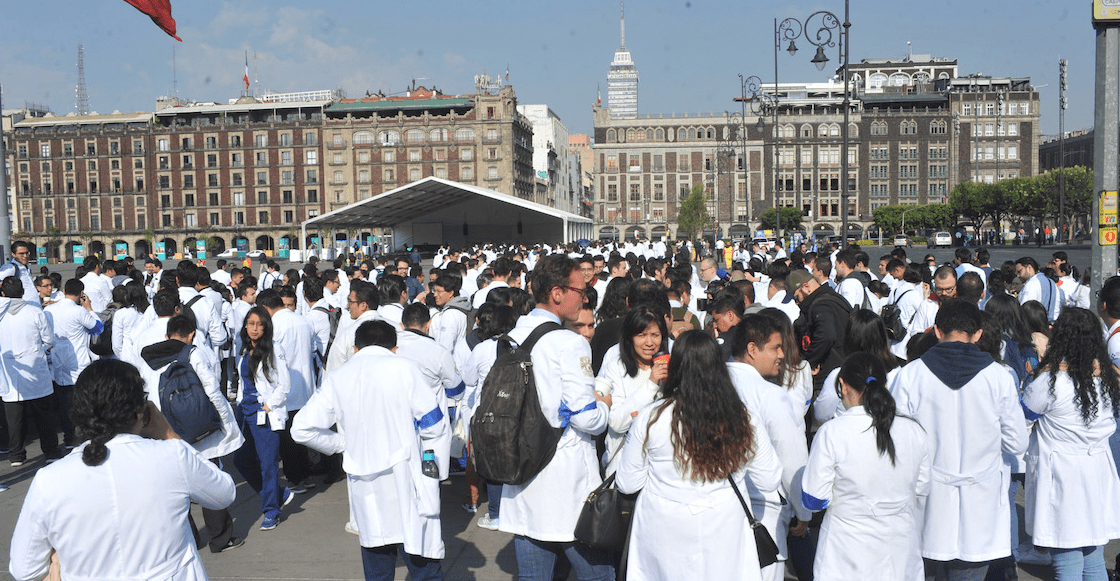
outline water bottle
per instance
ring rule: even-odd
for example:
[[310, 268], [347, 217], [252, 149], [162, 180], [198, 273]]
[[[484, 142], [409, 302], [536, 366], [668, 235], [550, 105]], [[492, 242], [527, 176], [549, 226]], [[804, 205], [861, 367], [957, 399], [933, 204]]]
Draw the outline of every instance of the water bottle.
[[434, 451], [430, 449], [422, 451], [422, 472], [425, 476], [437, 479], [439, 478], [439, 469], [434, 456]]

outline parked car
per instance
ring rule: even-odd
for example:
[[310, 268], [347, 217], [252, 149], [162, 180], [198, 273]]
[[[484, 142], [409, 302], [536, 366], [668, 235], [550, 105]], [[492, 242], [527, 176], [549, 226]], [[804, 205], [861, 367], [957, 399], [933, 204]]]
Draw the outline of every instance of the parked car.
[[236, 248], [230, 248], [225, 250], [218, 254], [217, 253], [217, 258], [224, 258], [222, 259], [235, 258], [237, 253]]
[[266, 253], [262, 250], [253, 250], [247, 252], [246, 255], [249, 258], [264, 258]]
[[776, 246], [777, 239], [773, 237], [758, 237], [753, 239], [752, 243], [757, 243], [764, 252], [770, 252]]
[[912, 241], [909, 236], [903, 234], [899, 234], [894, 237], [893, 241], [893, 245], [897, 247], [905, 247], [909, 248], [912, 247]]
[[950, 233], [945, 231], [940, 231], [931, 236], [927, 240], [927, 248], [942, 247], [951, 247], [954, 242]]

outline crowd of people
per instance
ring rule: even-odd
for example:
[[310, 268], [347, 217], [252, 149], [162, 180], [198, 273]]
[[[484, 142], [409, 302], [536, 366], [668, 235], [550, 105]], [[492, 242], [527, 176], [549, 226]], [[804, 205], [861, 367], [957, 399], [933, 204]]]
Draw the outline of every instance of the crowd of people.
[[[207, 578], [197, 549], [220, 553], [241, 547], [228, 508], [235, 496], [231, 467], [259, 495], [261, 532], [281, 526], [287, 503], [323, 483], [346, 480], [350, 515], [340, 526], [358, 536], [366, 579], [390, 579], [400, 557], [414, 580], [442, 579], [441, 493], [478, 518], [477, 527], [510, 534], [522, 580], [731, 578], [756, 580], [809, 579], [1014, 579], [1017, 562], [1052, 566], [1056, 579], [1107, 580], [1103, 546], [1120, 535], [1120, 477], [1111, 443], [1120, 413], [1120, 276], [1106, 280], [1091, 311], [1088, 278], [1057, 252], [1044, 266], [1031, 257], [991, 266], [986, 249], [958, 248], [950, 263], [910, 259], [901, 247], [875, 261], [860, 249], [720, 243], [656, 242], [440, 248], [426, 270], [415, 253], [357, 260], [312, 261], [284, 273], [271, 259], [258, 269], [219, 261], [214, 271], [188, 259], [166, 269], [159, 259], [85, 260], [72, 280], [28, 267], [31, 245], [17, 241], [0, 273], [0, 391], [9, 464], [25, 464], [31, 424], [46, 462], [35, 474], [13, 534], [9, 571], [17, 579], [38, 579], [53, 571], [65, 578]], [[540, 412], [562, 434], [552, 457], [536, 475], [521, 484], [490, 483], [475, 470], [471, 423], [503, 346], [528, 343]], [[594, 548], [575, 539], [576, 524], [587, 496], [611, 476], [620, 493], [638, 494], [627, 545], [621, 553]], [[177, 365], [194, 370], [219, 426], [187, 443], [165, 417], [161, 387]], [[777, 544], [777, 562], [761, 564], [752, 517]], [[1021, 538], [1015, 497], [1024, 487], [1026, 537]], [[201, 505], [206, 535], [189, 516], [191, 502]]]

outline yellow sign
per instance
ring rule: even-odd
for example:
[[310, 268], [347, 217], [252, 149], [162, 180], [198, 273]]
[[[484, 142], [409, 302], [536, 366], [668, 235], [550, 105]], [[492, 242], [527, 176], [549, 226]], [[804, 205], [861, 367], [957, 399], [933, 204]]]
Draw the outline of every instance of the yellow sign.
[[1110, 226], [1106, 227], [1102, 227], [1098, 228], [1099, 236], [1099, 245], [1108, 246], [1117, 245], [1117, 226]]
[[1120, 0], [1093, 0], [1092, 7], [1092, 21], [1095, 23], [1120, 23]]
[[1099, 194], [1098, 209], [1098, 224], [1101, 226], [1118, 225], [1118, 196], [1116, 191], [1103, 191]]

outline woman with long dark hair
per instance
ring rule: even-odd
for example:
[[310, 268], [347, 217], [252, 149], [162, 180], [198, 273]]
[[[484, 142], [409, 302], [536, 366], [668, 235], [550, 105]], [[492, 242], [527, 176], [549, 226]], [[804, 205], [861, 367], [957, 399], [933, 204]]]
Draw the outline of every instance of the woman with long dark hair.
[[632, 281], [627, 277], [616, 277], [608, 283], [601, 303], [597, 315], [597, 322], [601, 323], [610, 319], [619, 318], [625, 316], [628, 308], [626, 304], [626, 298]]
[[668, 361], [654, 361], [657, 353], [668, 353], [668, 328], [663, 315], [644, 305], [639, 305], [627, 313], [623, 320], [618, 346], [618, 357], [605, 359], [595, 383], [595, 390], [603, 395], [611, 394], [612, 402], [608, 423], [605, 463], [607, 475], [614, 472], [618, 461], [618, 453], [635, 417], [640, 410], [660, 397], [661, 386], [668, 374]]
[[845, 410], [818, 429], [802, 479], [802, 498], [804, 506], [816, 512], [828, 508], [821, 527], [814, 567], [814, 577], [818, 579], [859, 580], [871, 579], [920, 580], [925, 576], [920, 544], [920, 523], [915, 522], [919, 498], [929, 494], [931, 463], [925, 433], [916, 421], [896, 415], [895, 401], [887, 389], [887, 371], [880, 355], [858, 352], [848, 356], [840, 368], [836, 389]]
[[286, 361], [273, 347], [273, 324], [265, 307], [255, 306], [247, 313], [240, 333], [241, 343], [238, 365], [241, 383], [235, 413], [246, 443], [234, 453], [234, 461], [245, 480], [261, 497], [264, 517], [260, 530], [272, 530], [279, 524], [282, 506], [289, 502], [294, 495], [280, 485], [279, 456], [280, 438], [278, 432], [284, 430], [287, 419], [286, 398], [291, 385]]
[[22, 507], [12, 538], [9, 573], [16, 579], [41, 579], [49, 572], [52, 552], [57, 552], [61, 578], [100, 579], [166, 579], [205, 580], [206, 575], [187, 521], [192, 501], [214, 511], [231, 505], [236, 493], [232, 477], [201, 457], [193, 448], [175, 435], [158, 409], [147, 400], [144, 381], [135, 367], [117, 359], [94, 360], [78, 377], [72, 397], [71, 415], [78, 438], [84, 442], [75, 452], [36, 473]]
[[[878, 358], [885, 371], [885, 385], [891, 385], [900, 368], [900, 363], [890, 350], [890, 343], [883, 320], [875, 313], [866, 309], [857, 309], [849, 317], [845, 332], [844, 353], [848, 356], [858, 353], [866, 353]], [[815, 419], [822, 424], [842, 413], [845, 408], [839, 394], [837, 379], [840, 372], [838, 368], [829, 373], [813, 406]]]
[[1053, 325], [1051, 340], [1036, 377], [1026, 388], [1022, 401], [1028, 420], [1037, 420], [1026, 455], [1026, 476], [1025, 528], [1036, 546], [1049, 547], [1057, 580], [1106, 580], [1103, 545], [1112, 539], [1120, 538], [1120, 481], [1108, 442], [1116, 427], [1116, 418], [1120, 411], [1120, 382], [1108, 354], [1097, 316], [1084, 308], [1066, 307]]
[[[114, 312], [111, 324], [113, 352], [118, 359], [127, 360], [126, 355], [132, 353], [134, 349], [133, 344], [141, 324], [142, 315], [148, 308], [150, 304], [143, 284], [136, 281], [130, 281], [125, 284], [117, 287], [123, 294], [120, 308]], [[114, 289], [114, 296], [118, 291]]]
[[732, 485], [746, 498], [748, 486], [765, 494], [776, 490], [781, 480], [781, 468], [766, 432], [752, 419], [733, 385], [716, 339], [698, 330], [684, 332], [675, 342], [663, 391], [664, 399], [644, 408], [634, 421], [622, 450], [617, 473], [617, 487], [626, 494], [641, 491], [634, 513], [628, 561], [629, 578], [654, 580], [713, 579], [761, 580], [754, 535]]
[[1015, 297], [1005, 294], [998, 294], [991, 297], [985, 305], [984, 311], [992, 314], [1002, 327], [1003, 331], [1002, 339], [1003, 343], [1002, 359], [1015, 373], [1020, 390], [1030, 379], [1037, 367], [1039, 356], [1033, 345], [1030, 328], [1025, 318], [1024, 310]]
[[1040, 359], [1045, 356], [1051, 333], [1048, 315], [1046, 308], [1040, 302], [1031, 300], [1022, 304], [1024, 319], [1028, 328], [1029, 327], [1032, 344]]

